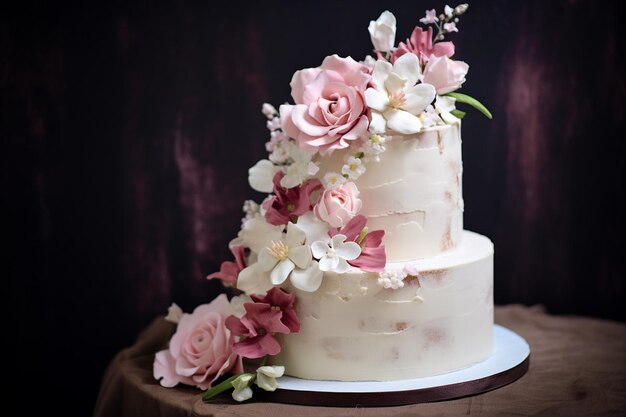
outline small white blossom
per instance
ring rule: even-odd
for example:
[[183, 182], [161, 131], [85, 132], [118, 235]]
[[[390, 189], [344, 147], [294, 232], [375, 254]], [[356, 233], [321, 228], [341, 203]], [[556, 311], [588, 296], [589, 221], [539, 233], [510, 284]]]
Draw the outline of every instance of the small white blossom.
[[447, 4], [444, 8], [444, 13], [447, 17], [451, 17], [453, 13], [454, 9], [448, 5]]
[[282, 187], [288, 188], [292, 188], [302, 184], [305, 179], [308, 178], [308, 170], [309, 164], [306, 162], [294, 162], [285, 168], [285, 176], [281, 179], [280, 183]]
[[386, 150], [385, 144], [386, 140], [386, 136], [373, 134], [368, 138], [363, 140], [363, 144], [360, 150], [365, 154], [363, 159], [366, 163], [371, 160], [378, 162], [380, 159], [379, 155]]
[[248, 400], [252, 397], [253, 393], [250, 387], [252, 383], [252, 379], [254, 375], [249, 373], [244, 373], [240, 375], [230, 383], [234, 388], [232, 396], [236, 401], [241, 402]]
[[286, 145], [286, 149], [290, 158], [288, 159], [292, 161], [285, 169], [285, 175], [281, 180], [281, 185], [286, 188], [292, 188], [301, 184], [304, 180], [318, 172], [319, 167], [316, 164], [311, 162], [312, 155], [301, 148], [294, 142], [289, 141]]
[[346, 181], [345, 177], [335, 172], [329, 172], [324, 175], [323, 179], [326, 189], [330, 190], [340, 188]]
[[165, 320], [173, 323], [178, 324], [183, 315], [183, 311], [182, 310], [177, 304], [173, 303], [172, 304], [168, 309], [168, 313], [166, 317], [165, 316]]
[[257, 377], [255, 383], [261, 388], [266, 391], [274, 391], [278, 388], [278, 384], [276, 378], [283, 376], [285, 370], [285, 366], [262, 366], [257, 369]]
[[342, 168], [342, 174], [347, 175], [349, 179], [354, 180], [358, 179], [366, 170], [365, 166], [363, 164], [361, 159], [353, 156], [348, 156], [345, 160], [346, 164]]
[[269, 119], [271, 119], [275, 117], [278, 113], [274, 106], [268, 103], [263, 103], [262, 108], [262, 113]]
[[321, 271], [330, 271], [338, 273], [344, 273], [348, 271], [350, 267], [347, 261], [357, 259], [361, 253], [361, 247], [355, 242], [345, 242], [346, 236], [341, 234], [336, 234], [328, 243], [320, 241], [313, 242], [311, 249], [314, 257], [319, 260], [319, 267]]
[[269, 152], [273, 152], [276, 145], [280, 142], [285, 141], [289, 141], [289, 137], [281, 131], [277, 130], [276, 131], [272, 131], [270, 134], [270, 141], [266, 142], [265, 147], [268, 153]]
[[245, 217], [241, 221], [244, 222], [248, 220], [256, 217], [260, 215], [259, 211], [260, 207], [257, 203], [252, 200], [245, 200], [243, 206], [243, 212], [245, 213]]
[[450, 32], [458, 32], [458, 29], [455, 22], [448, 22], [450, 23], [445, 23], [443, 26], [445, 31]]
[[269, 129], [267, 130], [273, 131], [277, 130], [281, 128], [281, 124], [280, 117], [274, 117], [274, 118], [267, 121], [266, 126]]
[[382, 287], [388, 289], [396, 289], [403, 288], [404, 284], [403, 280], [406, 278], [407, 274], [404, 270], [396, 270], [394, 271], [387, 271], [379, 273], [378, 284]]
[[424, 24], [433, 24], [439, 20], [437, 17], [436, 11], [437, 10], [434, 9], [430, 10], [426, 10], [425, 13], [425, 17], [420, 19], [420, 22]]
[[[289, 141], [282, 140], [280, 141], [276, 141], [273, 145], [273, 147], [269, 156], [269, 160], [276, 164], [284, 164], [288, 162], [290, 158], [289, 150], [290, 144], [289, 146]], [[272, 143], [271, 141], [268, 143]]]

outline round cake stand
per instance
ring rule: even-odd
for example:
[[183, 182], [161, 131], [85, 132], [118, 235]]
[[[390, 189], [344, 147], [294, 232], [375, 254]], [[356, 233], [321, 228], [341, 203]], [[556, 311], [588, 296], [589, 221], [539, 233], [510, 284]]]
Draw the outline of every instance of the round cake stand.
[[361, 406], [373, 407], [403, 405], [452, 399], [481, 393], [502, 387], [515, 381], [525, 374], [529, 368], [530, 347], [522, 337], [510, 330], [498, 325], [493, 325], [494, 347], [492, 355], [486, 360], [466, 368], [437, 376], [395, 381], [366, 381], [354, 382], [307, 380], [291, 377], [283, 377], [278, 380], [279, 388], [273, 392], [264, 392], [263, 399], [276, 402], [305, 405], [350, 407]]

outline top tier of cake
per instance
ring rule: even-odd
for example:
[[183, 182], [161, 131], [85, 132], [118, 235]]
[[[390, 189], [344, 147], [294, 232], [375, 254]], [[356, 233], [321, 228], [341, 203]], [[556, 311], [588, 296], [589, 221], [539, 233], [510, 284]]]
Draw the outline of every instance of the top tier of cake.
[[[385, 144], [386, 150], [380, 156], [379, 161], [369, 161], [366, 172], [354, 181], [359, 190], [362, 203], [361, 213], [368, 218], [368, 228], [372, 230], [381, 229], [385, 231], [384, 242], [388, 262], [408, 261], [435, 255], [453, 248], [459, 244], [463, 228], [462, 163], [460, 123], [428, 129], [415, 135], [392, 136]], [[331, 155], [320, 159], [320, 175], [330, 171], [339, 171], [343, 163], [346, 151], [336, 151]]]

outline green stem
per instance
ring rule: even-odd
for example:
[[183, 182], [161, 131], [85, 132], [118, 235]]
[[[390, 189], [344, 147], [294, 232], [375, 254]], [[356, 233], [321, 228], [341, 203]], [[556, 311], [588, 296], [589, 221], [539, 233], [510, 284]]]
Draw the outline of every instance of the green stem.
[[203, 401], [207, 401], [216, 396], [228, 390], [233, 388], [232, 383], [236, 378], [240, 376], [240, 374], [234, 375], [223, 381], [219, 384], [207, 390], [202, 397]]

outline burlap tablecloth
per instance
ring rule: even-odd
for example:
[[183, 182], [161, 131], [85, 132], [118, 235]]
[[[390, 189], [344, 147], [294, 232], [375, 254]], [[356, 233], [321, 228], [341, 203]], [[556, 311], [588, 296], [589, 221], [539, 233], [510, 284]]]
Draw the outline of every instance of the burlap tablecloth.
[[174, 330], [174, 326], [160, 318], [154, 321], [139, 337], [133, 346], [120, 352], [114, 359], [105, 373], [95, 409], [95, 417], [132, 416], [213, 416], [217, 417], [254, 416], [312, 416], [316, 417], [335, 416], [539, 416], [626, 416], [626, 324], [581, 317], [554, 316], [546, 314], [541, 307], [504, 306], [496, 308], [495, 315], [496, 322], [518, 333], [528, 341], [531, 347], [531, 359], [529, 372], [516, 382], [502, 388], [478, 395], [454, 400], [394, 407], [366, 408], [309, 407], [284, 404], [256, 402], [236, 403], [226, 394], [208, 404], [202, 402], [200, 390], [182, 386], [172, 389], [163, 388], [152, 378], [152, 365], [155, 352], [162, 349]]

